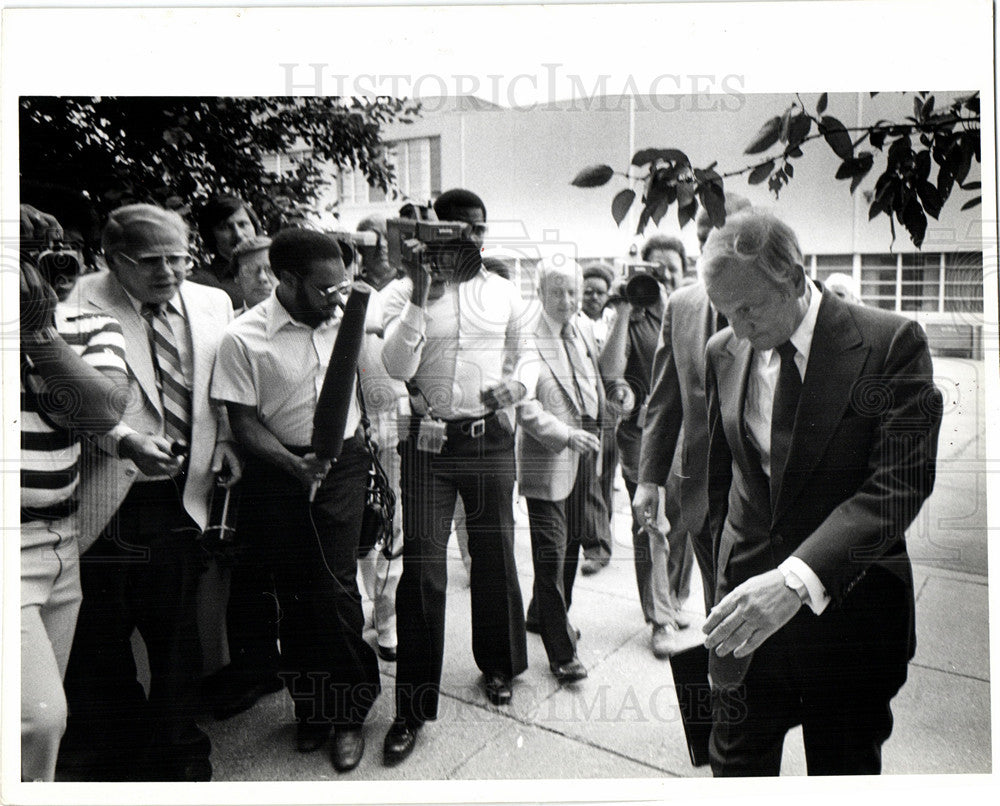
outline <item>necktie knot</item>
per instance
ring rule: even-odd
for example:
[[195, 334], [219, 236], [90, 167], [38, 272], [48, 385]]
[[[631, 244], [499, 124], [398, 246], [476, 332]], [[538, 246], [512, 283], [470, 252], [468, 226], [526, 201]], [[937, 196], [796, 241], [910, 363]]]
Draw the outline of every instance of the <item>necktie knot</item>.
[[777, 349], [783, 363], [789, 361], [793, 361], [798, 352], [793, 343], [789, 340], [782, 344]]
[[572, 341], [576, 338], [576, 334], [573, 328], [572, 323], [568, 322], [562, 326], [561, 333], [563, 339], [568, 341]]
[[144, 303], [142, 306], [142, 316], [147, 319], [155, 318], [159, 317], [164, 313], [164, 303]]

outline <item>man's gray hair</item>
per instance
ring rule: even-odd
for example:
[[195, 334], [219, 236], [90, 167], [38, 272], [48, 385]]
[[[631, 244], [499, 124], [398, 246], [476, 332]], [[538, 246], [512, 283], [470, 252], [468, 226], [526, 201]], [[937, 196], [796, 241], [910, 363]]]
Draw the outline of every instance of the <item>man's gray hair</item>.
[[757, 208], [752, 208], [728, 218], [722, 229], [713, 230], [706, 242], [701, 259], [703, 273], [707, 276], [724, 271], [744, 271], [754, 266], [775, 286], [785, 288], [790, 284], [795, 284], [804, 271], [804, 261], [797, 237], [790, 227], [771, 213]]
[[583, 271], [577, 261], [562, 255], [543, 258], [537, 265], [537, 287], [540, 292], [550, 277], [557, 275], [564, 276], [575, 276], [578, 285], [582, 285]]
[[128, 229], [137, 224], [147, 224], [174, 230], [187, 243], [189, 236], [189, 226], [178, 213], [150, 204], [132, 204], [116, 209], [111, 213], [103, 231], [101, 245], [106, 259], [124, 247]]

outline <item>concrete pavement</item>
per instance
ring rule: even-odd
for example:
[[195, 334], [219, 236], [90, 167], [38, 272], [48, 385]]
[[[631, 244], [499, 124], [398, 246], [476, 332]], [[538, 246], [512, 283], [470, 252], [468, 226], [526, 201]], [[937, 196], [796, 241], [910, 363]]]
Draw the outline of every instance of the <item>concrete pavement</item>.
[[[215, 781], [361, 781], [593, 779], [665, 779], [709, 776], [708, 768], [694, 768], [689, 764], [668, 662], [654, 659], [636, 594], [624, 488], [616, 491], [614, 560], [599, 575], [578, 578], [571, 616], [582, 635], [578, 651], [591, 676], [575, 686], [559, 687], [550, 673], [540, 636], [528, 634], [529, 669], [516, 680], [512, 706], [493, 708], [484, 698], [471, 654], [469, 593], [466, 574], [454, 543], [450, 562], [446, 655], [440, 718], [424, 727], [412, 757], [393, 770], [381, 766], [381, 741], [391, 722], [394, 664], [382, 663], [384, 689], [366, 726], [368, 750], [359, 768], [343, 776], [333, 770], [325, 751], [303, 756], [295, 752], [292, 706], [284, 691], [266, 698], [250, 711], [225, 722], [205, 725], [212, 737]], [[894, 702], [895, 730], [884, 749], [884, 773], [990, 773], [992, 760], [986, 548], [986, 480], [982, 362], [936, 358], [936, 374], [947, 396], [937, 486], [909, 538], [916, 579], [918, 649], [905, 686]], [[526, 605], [530, 594], [532, 575], [526, 511], [522, 500], [518, 504], [517, 562]], [[800, 732], [794, 730], [785, 746], [782, 775], [805, 774]], [[581, 799], [619, 799], [624, 789], [596, 781], [590, 786], [576, 785]], [[685, 644], [700, 641], [702, 614], [693, 610], [694, 624], [678, 636]], [[475, 799], [501, 800], [495, 785], [487, 785]], [[702, 597], [696, 584], [687, 605], [693, 609]]]

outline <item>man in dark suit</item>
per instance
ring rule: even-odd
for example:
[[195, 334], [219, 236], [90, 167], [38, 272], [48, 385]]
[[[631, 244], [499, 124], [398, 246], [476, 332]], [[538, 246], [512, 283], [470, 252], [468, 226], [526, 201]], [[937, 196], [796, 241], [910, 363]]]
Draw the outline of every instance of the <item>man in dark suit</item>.
[[916, 322], [882, 311], [846, 304], [805, 277], [801, 252], [792, 229], [768, 213], [752, 211], [733, 217], [707, 241], [702, 268], [711, 302], [731, 325], [708, 341], [706, 378], [709, 413], [709, 508], [717, 567], [716, 602], [705, 625], [714, 693], [710, 757], [715, 775], [775, 775], [779, 772], [784, 735], [792, 725], [802, 724], [809, 774], [878, 774], [881, 769], [881, 747], [893, 728], [890, 701], [904, 682], [915, 647], [913, 583], [903, 535], [933, 487], [941, 406], [925, 335]]
[[[680, 524], [672, 525], [687, 531], [702, 578], [706, 613], [714, 603], [714, 566], [706, 493], [708, 431], [705, 395], [705, 348], [710, 337], [727, 323], [713, 308], [701, 282], [677, 289], [668, 299], [655, 356], [640, 454], [637, 489], [632, 503], [634, 521], [641, 524], [656, 520], [658, 507], [658, 487], [666, 487], [672, 468], [678, 475]], [[702, 249], [713, 227], [706, 211], [702, 209], [696, 221], [699, 242]], [[749, 201], [735, 194], [726, 194], [726, 212], [730, 215], [749, 206]], [[678, 441], [681, 445], [680, 465], [672, 465]]]
[[583, 274], [576, 261], [546, 259], [539, 266], [539, 295], [543, 308], [535, 330], [533, 348], [525, 356], [526, 372], [535, 376], [533, 381], [525, 381], [529, 397], [518, 406], [517, 464], [520, 492], [527, 498], [534, 572], [533, 598], [527, 612], [528, 629], [541, 634], [553, 675], [563, 684], [586, 678], [587, 671], [576, 654], [577, 635], [568, 618], [583, 533], [590, 523], [600, 531], [596, 537], [610, 544], [609, 520], [597, 476], [601, 418], [605, 406], [603, 386], [597, 364], [597, 347], [588, 331], [575, 325]]
[[[218, 476], [233, 484], [239, 477], [240, 465], [224, 414], [208, 402], [209, 379], [222, 332], [233, 314], [225, 292], [183, 281], [190, 264], [187, 227], [178, 214], [144, 203], [120, 208], [111, 214], [101, 242], [110, 270], [81, 281], [72, 302], [82, 310], [112, 316], [120, 322], [126, 343], [125, 361], [130, 377], [129, 402], [122, 420], [81, 463], [80, 547], [92, 546], [81, 559], [80, 572], [84, 599], [65, 680], [70, 708], [67, 743], [91, 758], [81, 773], [97, 780], [207, 780], [211, 778], [210, 739], [196, 725], [197, 704], [194, 685], [202, 666], [196, 619], [196, 593], [202, 564], [196, 540], [208, 521], [208, 498]], [[137, 627], [148, 652], [151, 683], [148, 697], [138, 679], [130, 637]]]

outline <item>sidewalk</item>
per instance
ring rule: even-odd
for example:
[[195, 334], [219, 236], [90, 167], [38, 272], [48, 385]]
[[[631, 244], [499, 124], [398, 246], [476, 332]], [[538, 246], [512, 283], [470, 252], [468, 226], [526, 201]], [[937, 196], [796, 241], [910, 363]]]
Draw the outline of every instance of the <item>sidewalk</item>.
[[[228, 721], [206, 725], [212, 737], [215, 780], [470, 780], [709, 777], [709, 768], [694, 768], [689, 764], [668, 662], [653, 658], [636, 596], [625, 491], [616, 491], [614, 558], [608, 567], [593, 577], [579, 577], [574, 592], [572, 622], [583, 632], [578, 651], [591, 676], [576, 686], [559, 687], [550, 673], [540, 636], [528, 634], [529, 669], [515, 681], [513, 705], [500, 709], [487, 704], [471, 654], [469, 593], [466, 574], [454, 544], [450, 563], [446, 652], [440, 717], [423, 728], [412, 756], [397, 768], [381, 765], [381, 742], [392, 720], [394, 664], [382, 663], [384, 689], [366, 725], [368, 749], [359, 768], [343, 776], [333, 771], [326, 752], [302, 755], [295, 752], [292, 706], [284, 691], [270, 696], [250, 711]], [[918, 648], [905, 686], [894, 701], [895, 729], [884, 749], [884, 773], [987, 773], [991, 771], [990, 695], [983, 403], [973, 390], [983, 382], [983, 362], [936, 359], [937, 375], [951, 395], [942, 432], [937, 487], [910, 537], [916, 583]], [[532, 576], [526, 514], [522, 500], [517, 505], [517, 559], [525, 605], [530, 597]], [[792, 731], [786, 744], [782, 775], [805, 775], [800, 731]], [[701, 640], [701, 614], [681, 636], [691, 644]], [[697, 584], [687, 604], [702, 601]], [[481, 799], [496, 800], [487, 789]]]

